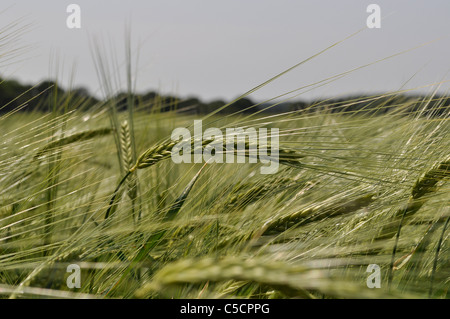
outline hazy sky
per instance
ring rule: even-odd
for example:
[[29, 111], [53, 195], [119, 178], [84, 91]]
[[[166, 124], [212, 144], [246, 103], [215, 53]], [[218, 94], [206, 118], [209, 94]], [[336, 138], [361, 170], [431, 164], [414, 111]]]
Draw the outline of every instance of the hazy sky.
[[[114, 52], [120, 64], [124, 62], [124, 33], [126, 21], [131, 21], [134, 52], [139, 52], [139, 66], [136, 74], [138, 91], [158, 89], [165, 93], [173, 92], [183, 96], [198, 96], [207, 100], [218, 98], [231, 99], [295, 64], [364, 27], [368, 16], [366, 9], [371, 2], [380, 5], [383, 20], [380, 29], [368, 29], [302, 66], [253, 95], [256, 99], [266, 99], [372, 62], [431, 41], [436, 41], [404, 54], [352, 73], [337, 81], [304, 94], [299, 98], [325, 97], [364, 92], [368, 93], [399, 89], [414, 75], [413, 79], [406, 84], [406, 88], [412, 88], [450, 79], [447, 74], [450, 69], [450, 0], [411, 1], [403, 0], [308, 0], [278, 0], [274, 1], [260, 0], [176, 0], [71, 0], [14, 1], [2, 0], [0, 7], [0, 28], [21, 18], [22, 23], [32, 23], [32, 27], [23, 35], [18, 44], [32, 46], [15, 63], [1, 66], [0, 73], [32, 84], [56, 74], [55, 68], [50, 66], [51, 56], [60, 56], [59, 76], [67, 87], [71, 66], [76, 62], [75, 86], [87, 87], [92, 93], [101, 94], [89, 44], [91, 40], [105, 43], [109, 53]], [[81, 6], [81, 29], [68, 29], [66, 8], [71, 2]], [[441, 84], [441, 92], [447, 92], [450, 87], [448, 82]], [[118, 79], [124, 84], [123, 69]], [[427, 87], [420, 92], [430, 92], [434, 87]]]

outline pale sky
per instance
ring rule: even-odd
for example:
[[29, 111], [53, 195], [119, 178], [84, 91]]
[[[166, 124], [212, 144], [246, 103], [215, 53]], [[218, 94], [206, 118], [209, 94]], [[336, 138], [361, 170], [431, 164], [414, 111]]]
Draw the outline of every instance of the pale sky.
[[[92, 39], [103, 40], [115, 55], [120, 63], [124, 62], [124, 33], [126, 21], [131, 21], [134, 52], [139, 52], [138, 72], [135, 73], [138, 92], [160, 89], [164, 93], [174, 93], [183, 97], [197, 96], [208, 101], [218, 98], [229, 100], [259, 84], [287, 68], [303, 60], [366, 26], [367, 6], [373, 2], [381, 6], [381, 29], [368, 29], [302, 66], [251, 96], [263, 100], [418, 46], [428, 42], [433, 42], [412, 51], [352, 73], [344, 78], [300, 96], [305, 99], [352, 94], [398, 90], [403, 86], [413, 88], [449, 80], [450, 62], [450, 0], [411, 1], [403, 0], [272, 0], [222, 0], [70, 0], [15, 1], [2, 0], [0, 7], [0, 28], [21, 18], [22, 23], [32, 23], [32, 27], [22, 36], [18, 45], [31, 47], [13, 63], [0, 66], [0, 74], [29, 83], [35, 83], [56, 74], [55, 67], [51, 67], [50, 60], [55, 64], [55, 52], [60, 58], [59, 77], [67, 87], [72, 66], [76, 61], [75, 86], [87, 87], [92, 93], [101, 94], [89, 44]], [[71, 2], [81, 6], [81, 29], [68, 29], [66, 8]], [[448, 94], [449, 82], [441, 83], [440, 92]], [[429, 92], [437, 87], [433, 85], [417, 92]], [[125, 84], [123, 69], [119, 81]]]

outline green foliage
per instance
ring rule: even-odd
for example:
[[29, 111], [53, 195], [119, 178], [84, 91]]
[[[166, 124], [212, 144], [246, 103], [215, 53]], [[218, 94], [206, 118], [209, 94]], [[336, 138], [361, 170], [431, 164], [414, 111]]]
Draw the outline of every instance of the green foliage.
[[[17, 113], [1, 124], [3, 132], [0, 185], [0, 282], [11, 291], [3, 297], [20, 297], [19, 291], [35, 292], [34, 288], [49, 288], [57, 294], [71, 294], [65, 283], [67, 264], [75, 263], [83, 266], [82, 287], [72, 297], [226, 297], [270, 298], [289, 297], [429, 297], [444, 298], [448, 296], [449, 265], [448, 230], [444, 230], [450, 196], [448, 178], [449, 123], [446, 118], [434, 119], [391, 113], [385, 115], [365, 116], [356, 112], [342, 115], [323, 111], [316, 113], [281, 114], [275, 119], [252, 116], [252, 124], [267, 123], [281, 129], [282, 143], [301, 155], [302, 167], [281, 166], [276, 175], [259, 175], [259, 164], [208, 164], [200, 177], [194, 177], [197, 164], [175, 164], [170, 161], [157, 161], [134, 172], [142, 190], [129, 196], [117, 196], [114, 201], [114, 214], [104, 217], [119, 174], [115, 145], [109, 129], [102, 129], [109, 121], [107, 113], [90, 113], [90, 120], [83, 121], [87, 114], [78, 110], [68, 118], [55, 118], [50, 126], [43, 113]], [[135, 120], [136, 147], [141, 154], [155, 154], [170, 133], [161, 128], [184, 126], [189, 119], [176, 113], [151, 115], [137, 112]], [[365, 286], [367, 264], [379, 264], [383, 271], [382, 289], [373, 292]], [[130, 171], [130, 144], [126, 124], [122, 121], [123, 166]], [[217, 265], [231, 270], [230, 275], [203, 270], [202, 261], [183, 262], [192, 259], [217, 260]], [[141, 219], [129, 213], [138, 200], [141, 204]], [[291, 281], [282, 278], [294, 270], [298, 279]], [[268, 267], [272, 277], [265, 277], [258, 267]], [[184, 266], [175, 272], [179, 279], [172, 283], [171, 275], [182, 262]], [[66, 133], [63, 137], [56, 128], [64, 122]], [[230, 117], [229, 121], [245, 126], [238, 117]], [[132, 192], [135, 187], [127, 182], [123, 191]], [[306, 269], [304, 273], [296, 273], [297, 269]], [[221, 118], [212, 117], [211, 123]]]

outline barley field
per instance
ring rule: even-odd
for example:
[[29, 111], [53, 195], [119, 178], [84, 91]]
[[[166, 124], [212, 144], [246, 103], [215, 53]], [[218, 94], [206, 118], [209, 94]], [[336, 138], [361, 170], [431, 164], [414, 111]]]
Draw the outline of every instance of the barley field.
[[[54, 83], [45, 87], [33, 87], [0, 105], [0, 298], [241, 298], [264, 299], [293, 298], [450, 298], [450, 221], [450, 131], [448, 97], [433, 94], [404, 98], [412, 90], [401, 90], [342, 101], [323, 100], [301, 107], [275, 111], [277, 104], [295, 100], [301, 92], [337, 79], [349, 72], [320, 81], [246, 108], [236, 108], [237, 102], [315, 57], [309, 58], [280, 73], [231, 102], [199, 112], [195, 107], [178, 107], [178, 101], [169, 102], [157, 95], [144, 101], [134, 97], [133, 86], [132, 55], [128, 43], [125, 76], [128, 90], [117, 99], [113, 67], [98, 47], [93, 49], [101, 85], [107, 98], [93, 102], [69, 89], [62, 93]], [[279, 168], [274, 174], [261, 174], [262, 162], [249, 162], [251, 141], [247, 142], [243, 163], [174, 163], [172, 133], [175, 128], [188, 128], [196, 142], [193, 123], [202, 119], [203, 129], [252, 128], [279, 129]], [[213, 141], [208, 138], [200, 143], [200, 151], [207, 149]]]
[[[354, 111], [330, 112], [324, 107], [274, 114], [204, 116], [205, 126], [226, 127], [278, 127], [280, 131], [280, 168], [276, 174], [262, 175], [259, 171], [260, 164], [241, 163], [176, 164], [171, 161], [167, 140], [175, 127], [188, 127], [200, 116], [178, 112], [140, 112], [138, 104], [133, 112], [112, 112], [113, 105], [103, 105], [96, 110], [42, 113], [36, 112], [14, 112], [1, 115], [0, 192], [0, 292], [3, 297], [122, 298], [405, 298], [447, 298], [450, 274], [448, 245], [450, 148], [448, 109], [438, 117], [439, 99], [430, 110], [430, 99], [418, 102], [414, 112], [405, 112], [409, 105], [399, 105], [392, 111], [382, 114], [366, 114]], [[368, 265], [374, 264], [381, 268], [381, 289], [371, 289], [367, 287]], [[81, 270], [80, 288], [69, 290], [67, 266], [77, 264]], [[380, 108], [379, 97], [374, 96], [371, 101]], [[283, 163], [283, 149], [289, 158]]]

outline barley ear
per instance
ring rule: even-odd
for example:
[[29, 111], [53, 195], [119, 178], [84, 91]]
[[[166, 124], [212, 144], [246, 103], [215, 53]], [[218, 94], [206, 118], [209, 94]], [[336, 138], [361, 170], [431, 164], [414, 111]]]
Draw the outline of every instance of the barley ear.
[[45, 153], [50, 152], [53, 150], [76, 142], [88, 140], [94, 138], [98, 136], [104, 136], [110, 134], [112, 130], [109, 128], [100, 128], [102, 129], [91, 130], [85, 131], [78, 133], [53, 141], [49, 143], [36, 153], [33, 159], [37, 159], [45, 154]]
[[[126, 172], [130, 171], [133, 165], [132, 144], [128, 122], [126, 120], [122, 122], [121, 126], [120, 143], [122, 151], [122, 160], [123, 166]], [[127, 181], [128, 195], [130, 199], [135, 200], [137, 196], [137, 185], [135, 173], [134, 171], [128, 178]]]

